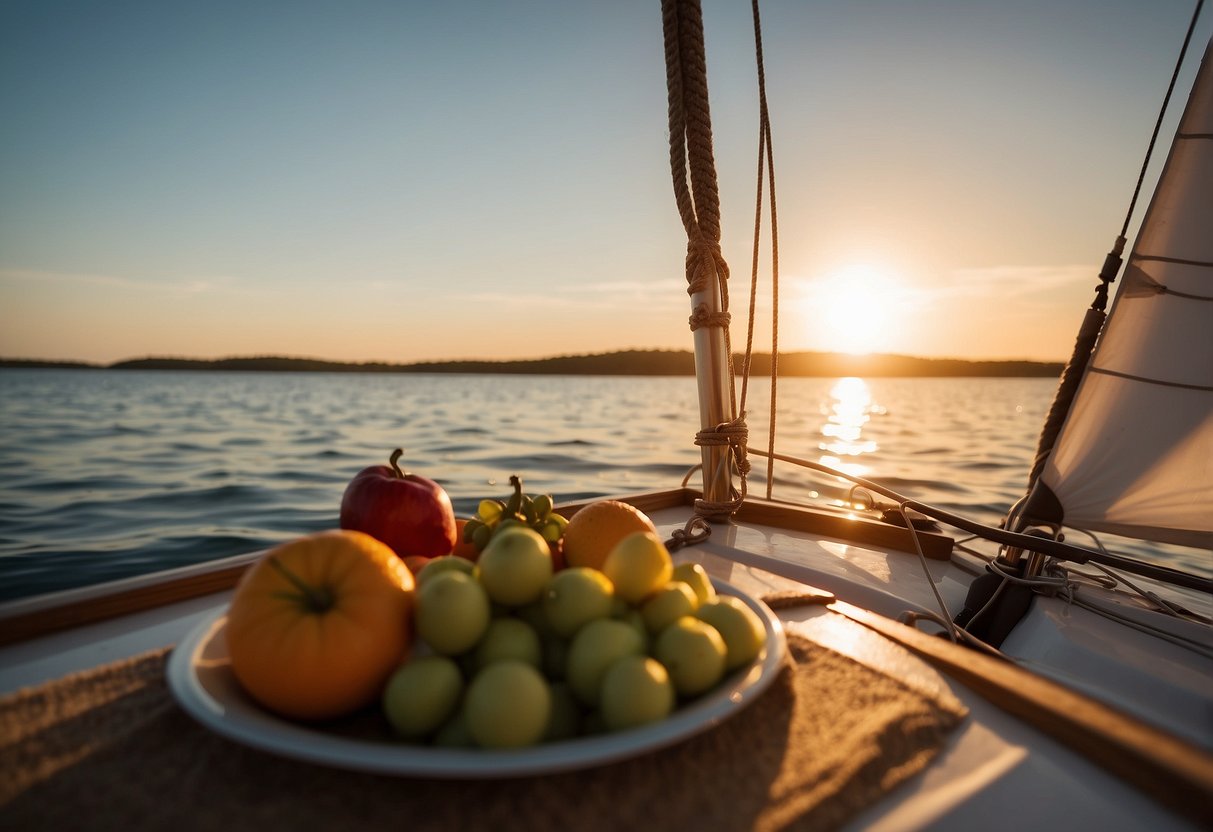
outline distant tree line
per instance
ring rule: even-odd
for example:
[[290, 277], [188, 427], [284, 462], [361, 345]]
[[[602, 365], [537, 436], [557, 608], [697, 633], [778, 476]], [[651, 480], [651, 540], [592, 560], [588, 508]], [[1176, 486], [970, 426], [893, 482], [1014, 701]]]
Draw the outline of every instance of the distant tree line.
[[[607, 353], [559, 356], [539, 359], [491, 361], [472, 360], [404, 363], [365, 362], [356, 363], [276, 356], [239, 357], [210, 360], [163, 357], [151, 357], [104, 364], [0, 358], [0, 367], [136, 370], [300, 372], [428, 373], [679, 376], [695, 375], [694, 354], [688, 351], [666, 350], [632, 350]], [[778, 375], [789, 377], [1057, 377], [1065, 366], [1061, 362], [1010, 361], [972, 361], [961, 359], [933, 359], [894, 355], [856, 355], [814, 352], [781, 353], [778, 358]], [[756, 376], [769, 376], [772, 356], [761, 353], [752, 355], [750, 373]], [[743, 356], [734, 356], [737, 373], [743, 372]]]

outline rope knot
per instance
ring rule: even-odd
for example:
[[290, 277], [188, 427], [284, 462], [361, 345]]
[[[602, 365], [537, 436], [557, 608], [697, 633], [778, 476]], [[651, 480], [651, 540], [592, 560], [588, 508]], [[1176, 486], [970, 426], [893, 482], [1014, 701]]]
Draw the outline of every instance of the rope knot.
[[671, 537], [664, 543], [671, 553], [685, 546], [692, 545], [705, 541], [710, 537], [711, 527], [705, 518], [698, 515], [692, 515], [688, 520], [683, 529], [677, 529], [672, 532]]
[[728, 328], [731, 321], [731, 314], [725, 311], [715, 312], [710, 312], [707, 303], [701, 303], [696, 305], [688, 320], [689, 326], [692, 331], [708, 326], [724, 328]]
[[726, 422], [718, 424], [712, 429], [704, 429], [696, 433], [694, 443], [700, 446], [729, 446], [730, 454], [725, 457], [726, 464], [731, 463], [738, 471], [740, 482], [740, 491], [733, 489], [730, 500], [720, 501], [695, 500], [696, 513], [711, 516], [734, 513], [742, 505], [747, 493], [747, 477], [751, 467], [747, 457], [748, 429], [744, 412]]
[[722, 282], [727, 281], [729, 277], [729, 268], [724, 258], [720, 243], [705, 237], [701, 234], [694, 234], [688, 241], [685, 269], [689, 295], [704, 291], [710, 287], [713, 274]]

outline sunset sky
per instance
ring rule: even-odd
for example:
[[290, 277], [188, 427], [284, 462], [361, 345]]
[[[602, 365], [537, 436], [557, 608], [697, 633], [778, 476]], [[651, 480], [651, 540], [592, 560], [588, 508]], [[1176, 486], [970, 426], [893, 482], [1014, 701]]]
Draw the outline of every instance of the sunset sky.
[[[635, 348], [691, 348], [682, 264], [686, 245], [670, 186], [660, 11], [656, 0], [615, 2], [74, 2], [11, 0], [0, 5], [0, 356], [101, 361], [157, 355], [200, 357], [271, 354], [358, 361], [529, 357]], [[1002, 0], [766, 0], [761, 8], [781, 214], [781, 348], [992, 358], [1065, 359], [1104, 256], [1118, 230], [1194, 3], [1180, 0]], [[757, 133], [756, 79], [749, 3], [705, 0], [708, 64], [727, 259], [733, 270], [734, 345], [745, 342]], [[1208, 12], [1197, 31], [1149, 181], [1156, 175], [1213, 24]]]

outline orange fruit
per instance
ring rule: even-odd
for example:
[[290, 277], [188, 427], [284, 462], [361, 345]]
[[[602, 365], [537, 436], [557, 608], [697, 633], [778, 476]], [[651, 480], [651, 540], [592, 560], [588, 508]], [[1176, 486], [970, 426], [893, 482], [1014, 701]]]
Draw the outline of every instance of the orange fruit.
[[635, 532], [647, 532], [658, 534], [654, 524], [644, 513], [629, 504], [615, 500], [602, 500], [591, 503], [579, 510], [570, 519], [562, 537], [564, 558], [569, 567], [588, 567], [601, 570], [607, 556], [619, 541]]
[[227, 615], [226, 638], [233, 672], [241, 687], [264, 707], [289, 717], [311, 720], [333, 718], [376, 702], [389, 677], [408, 655], [411, 646], [414, 577], [392, 548], [359, 531], [328, 531], [296, 539], [272, 549], [244, 574], [232, 599]]

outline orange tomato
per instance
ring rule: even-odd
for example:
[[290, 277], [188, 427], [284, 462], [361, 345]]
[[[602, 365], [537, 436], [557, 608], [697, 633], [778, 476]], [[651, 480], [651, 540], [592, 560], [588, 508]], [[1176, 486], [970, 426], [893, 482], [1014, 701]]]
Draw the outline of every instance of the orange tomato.
[[226, 635], [232, 670], [242, 687], [262, 705], [285, 716], [308, 720], [325, 719], [347, 714], [377, 700], [389, 675], [407, 658], [412, 636], [413, 575], [391, 548], [364, 533], [353, 531], [328, 531], [293, 540], [271, 550], [244, 575], [235, 592], [228, 613]]

